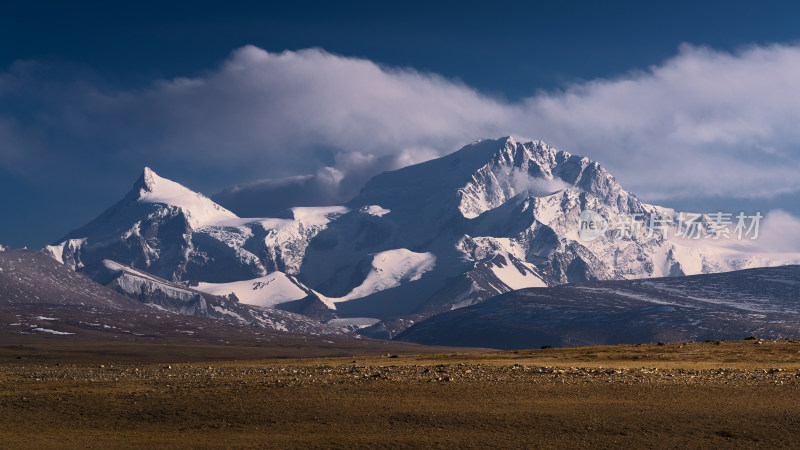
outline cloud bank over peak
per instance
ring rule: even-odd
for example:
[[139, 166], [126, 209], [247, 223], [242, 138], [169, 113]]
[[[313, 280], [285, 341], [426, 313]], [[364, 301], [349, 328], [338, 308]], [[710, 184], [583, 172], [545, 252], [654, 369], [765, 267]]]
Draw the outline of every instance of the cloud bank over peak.
[[168, 149], [179, 152], [188, 147], [212, 158], [221, 150], [220, 141], [225, 140], [234, 164], [267, 158], [273, 163], [292, 165], [306, 160], [309, 153], [323, 159], [345, 151], [377, 156], [393, 155], [419, 147], [430, 149], [451, 148], [455, 142], [481, 135], [493, 135], [499, 131], [496, 125], [509, 119], [507, 109], [473, 90], [435, 75], [424, 74], [408, 69], [384, 68], [370, 61], [334, 55], [318, 49], [272, 54], [251, 45], [235, 51], [219, 69], [199, 78], [174, 80], [162, 83], [148, 92], [149, 102], [158, 104], [164, 112], [161, 122], [179, 123], [168, 136], [174, 141]]
[[800, 190], [800, 129], [795, 125], [800, 117], [800, 79], [794, 75], [800, 68], [800, 47], [787, 45], [753, 46], [733, 54], [684, 45], [677, 56], [662, 65], [612, 80], [597, 80], [573, 86], [562, 92], [545, 94], [527, 100], [525, 106], [540, 128], [542, 137], [577, 153], [583, 152], [604, 163], [635, 192], [654, 200], [676, 196], [705, 196], [764, 197]]
[[372, 175], [445, 154], [475, 140], [513, 134], [532, 136], [558, 148], [599, 161], [628, 189], [648, 201], [689, 197], [763, 198], [800, 191], [800, 60], [800, 45], [753, 46], [732, 54], [687, 45], [665, 63], [616, 78], [589, 81], [517, 101], [492, 98], [460, 82], [406, 68], [387, 67], [365, 59], [335, 55], [319, 49], [271, 53], [251, 45], [238, 49], [217, 67], [195, 76], [162, 80], [137, 88], [117, 87], [88, 70], [19, 61], [0, 75], [0, 164], [6, 169], [44, 176], [90, 159], [109, 167], [146, 165], [177, 167], [190, 178], [211, 180], [199, 188], [212, 190], [249, 180], [261, 180], [226, 192], [306, 186], [296, 201], [340, 202], [353, 195]]

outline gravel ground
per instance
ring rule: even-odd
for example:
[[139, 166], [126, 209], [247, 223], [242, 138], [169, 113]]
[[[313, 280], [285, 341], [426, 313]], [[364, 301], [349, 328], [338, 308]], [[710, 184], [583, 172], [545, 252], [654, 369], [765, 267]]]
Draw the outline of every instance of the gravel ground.
[[588, 446], [707, 447], [795, 446], [800, 439], [800, 342], [756, 340], [656, 345], [601, 347], [461, 354], [359, 356], [351, 357], [166, 363], [109, 358], [102, 360], [23, 358], [6, 359], [0, 366], [0, 442], [4, 448], [113, 446], [118, 447], [166, 446], [171, 447], [478, 447], [499, 446], [576, 447]]

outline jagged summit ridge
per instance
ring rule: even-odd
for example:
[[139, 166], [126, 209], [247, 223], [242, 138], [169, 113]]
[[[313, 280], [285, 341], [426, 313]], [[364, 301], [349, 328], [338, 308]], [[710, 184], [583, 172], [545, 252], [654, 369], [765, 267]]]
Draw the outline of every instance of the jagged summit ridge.
[[488, 141], [499, 147], [484, 164], [473, 173], [470, 180], [458, 191], [460, 196], [459, 210], [467, 218], [474, 218], [487, 211], [503, 204], [515, 196], [534, 197], [545, 197], [566, 189], [590, 193], [626, 212], [644, 210], [640, 201], [633, 195], [624, 190], [615, 179], [598, 162], [554, 148], [541, 141], [518, 142], [514, 137], [507, 137], [494, 141]]
[[443, 210], [456, 210], [465, 218], [472, 219], [487, 211], [496, 208], [516, 196], [542, 197], [568, 189], [578, 192], [586, 192], [625, 211], [642, 211], [642, 205], [636, 196], [625, 191], [613, 176], [595, 161], [557, 149], [541, 141], [520, 142], [515, 137], [505, 137], [498, 139], [480, 140], [444, 157], [378, 175], [370, 180], [350, 205], [360, 208], [369, 205], [378, 205], [393, 210], [419, 211], [430, 206], [430, 214], [437, 215]]

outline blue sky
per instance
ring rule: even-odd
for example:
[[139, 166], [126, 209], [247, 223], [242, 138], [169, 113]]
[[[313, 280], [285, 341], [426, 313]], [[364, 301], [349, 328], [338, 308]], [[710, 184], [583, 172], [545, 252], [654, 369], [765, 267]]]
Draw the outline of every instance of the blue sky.
[[0, 164], [0, 187], [5, 192], [0, 220], [0, 243], [40, 247], [93, 218], [127, 191], [145, 165], [208, 195], [234, 184], [307, 174], [341, 184], [343, 197], [372, 173], [447, 153], [476, 138], [513, 134], [544, 139], [554, 146], [601, 161], [628, 188], [647, 201], [685, 209], [781, 209], [800, 215], [797, 199], [800, 137], [792, 120], [800, 117], [800, 102], [796, 102], [800, 8], [791, 2], [630, 2], [550, 2], [345, 2], [282, 2], [255, 4], [229, 2], [137, 2], [133, 7], [106, 2], [5, 2], [0, 20]]

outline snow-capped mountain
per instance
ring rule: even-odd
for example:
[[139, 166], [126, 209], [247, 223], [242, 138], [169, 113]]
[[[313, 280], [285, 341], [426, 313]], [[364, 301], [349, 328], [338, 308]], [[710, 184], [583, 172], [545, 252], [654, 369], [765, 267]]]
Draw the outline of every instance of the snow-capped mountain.
[[158, 175], [146, 167], [143, 173], [130, 192], [120, 201], [84, 227], [70, 233], [56, 244], [45, 248], [55, 259], [75, 269], [98, 264], [107, 259], [143, 270], [171, 281], [192, 280], [220, 283], [245, 280], [264, 276], [277, 270], [289, 274], [297, 273], [309, 240], [333, 217], [346, 211], [344, 207], [314, 208], [295, 208], [287, 212], [286, 217], [265, 219], [242, 219], [205, 197]]
[[500, 295], [479, 304], [437, 315], [408, 328], [397, 339], [432, 345], [478, 346], [507, 349], [536, 348], [545, 345], [563, 346], [596, 345], [717, 339], [742, 339], [749, 336], [770, 339], [797, 338], [800, 334], [800, 266], [783, 266], [694, 276], [637, 280], [621, 280], [582, 282], [547, 288], [531, 288]]
[[[345, 296], [365, 280], [371, 259], [385, 251], [401, 248], [435, 255], [435, 267], [414, 280], [392, 289], [336, 305], [338, 315], [365, 315], [384, 318], [404, 315], [401, 326], [439, 312], [472, 304], [513, 289], [552, 285], [596, 279], [619, 279], [685, 275], [800, 262], [799, 254], [755, 255], [713, 239], [691, 240], [676, 238], [680, 215], [674, 211], [644, 203], [623, 188], [599, 163], [552, 148], [541, 142], [518, 142], [512, 138], [476, 142], [448, 156], [377, 176], [366, 185], [361, 194], [347, 205], [351, 209], [318, 234], [309, 246], [298, 280], [327, 296]], [[667, 238], [658, 233], [618, 237], [612, 228], [590, 242], [578, 236], [580, 214], [588, 209], [608, 219], [635, 214], [643, 223], [657, 217], [667, 229]], [[377, 207], [384, 213], [378, 216], [364, 212]], [[392, 335], [398, 328], [390, 326], [384, 337]]]
[[[341, 318], [357, 318], [360, 325], [379, 319], [386, 321], [371, 328], [375, 335], [391, 336], [412, 323], [436, 313], [470, 305], [513, 289], [557, 285], [575, 281], [657, 277], [717, 272], [752, 267], [800, 263], [800, 254], [750, 254], [722, 241], [677, 239], [681, 217], [674, 211], [644, 203], [627, 191], [597, 163], [553, 148], [541, 142], [518, 142], [512, 138], [478, 141], [450, 155], [374, 177], [353, 200], [343, 206], [292, 208], [279, 218], [241, 218], [208, 199], [146, 169], [132, 191], [100, 217], [46, 249], [56, 259], [78, 270], [108, 259], [174, 281], [190, 282], [197, 290], [223, 296], [233, 292], [243, 303], [305, 311], [326, 308]], [[618, 237], [610, 227], [593, 240], [583, 240], [578, 232], [581, 214], [586, 209], [608, 220], [631, 214], [646, 224], [654, 218], [668, 233], [646, 233]], [[708, 227], [710, 219], [705, 215], [700, 225]]]

